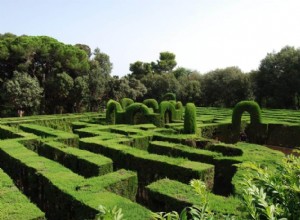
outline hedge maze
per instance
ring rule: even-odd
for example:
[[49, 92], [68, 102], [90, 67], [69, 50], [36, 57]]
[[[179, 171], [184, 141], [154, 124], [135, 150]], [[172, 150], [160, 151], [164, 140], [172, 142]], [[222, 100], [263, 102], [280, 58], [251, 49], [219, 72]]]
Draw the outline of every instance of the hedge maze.
[[[195, 108], [192, 104], [188, 105], [186, 112], [190, 120], [183, 120], [184, 112], [182, 104], [171, 99], [175, 98], [170, 96], [171, 101], [163, 101], [159, 104], [154, 100], [146, 100], [142, 103], [133, 103], [127, 98], [120, 103], [110, 100], [105, 114], [63, 115], [0, 119], [0, 219], [93, 219], [98, 212], [99, 204], [109, 208], [116, 206], [122, 209], [126, 219], [151, 219], [151, 211], [179, 211], [184, 207], [200, 203], [189, 184], [191, 179], [202, 179], [211, 191], [209, 195], [211, 209], [216, 213], [236, 215], [238, 219], [243, 213], [238, 209], [240, 201], [236, 196], [241, 190], [237, 180], [244, 174], [236, 165], [253, 159], [262, 163], [275, 163], [281, 159], [282, 154], [258, 145], [243, 143], [232, 144], [219, 141], [236, 137], [230, 133], [231, 115], [228, 110]], [[241, 129], [247, 129], [248, 116], [242, 116]], [[271, 124], [267, 124], [267, 131], [274, 129]], [[262, 111], [263, 118], [266, 113]]]

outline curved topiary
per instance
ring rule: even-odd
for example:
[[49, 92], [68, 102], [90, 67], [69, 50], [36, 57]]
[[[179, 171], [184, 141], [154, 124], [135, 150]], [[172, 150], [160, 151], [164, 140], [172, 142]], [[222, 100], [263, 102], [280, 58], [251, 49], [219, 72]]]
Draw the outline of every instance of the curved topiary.
[[108, 124], [116, 124], [117, 120], [117, 113], [119, 112], [123, 112], [122, 106], [121, 106], [119, 102], [113, 100], [109, 100], [107, 104], [106, 115], [106, 120]]
[[183, 105], [181, 101], [177, 101], [179, 102], [176, 102], [175, 108], [177, 111], [177, 117], [178, 119], [182, 119], [183, 113], [184, 110]]
[[189, 134], [195, 134], [197, 129], [196, 122], [196, 108], [194, 104], [192, 103], [187, 103], [185, 108], [184, 123], [184, 133]]
[[131, 99], [129, 98], [125, 98], [121, 99], [120, 103], [123, 109], [124, 109], [130, 105], [134, 103], [135, 102]]
[[143, 104], [150, 108], [152, 108], [154, 112], [158, 112], [159, 108], [158, 102], [154, 99], [147, 99], [143, 101]]
[[249, 113], [250, 115], [250, 124], [255, 125], [261, 124], [262, 123], [261, 114], [261, 110], [259, 105], [254, 101], [242, 101], [238, 103], [237, 103], [234, 108], [233, 110], [232, 117], [232, 124], [234, 128], [240, 128], [241, 124], [241, 119], [242, 115], [245, 111]]
[[183, 105], [181, 101], [177, 101], [179, 102], [176, 102], [175, 109], [179, 110], [183, 109]]
[[[130, 124], [137, 124], [142, 123], [144, 122], [145, 118], [145, 116], [150, 114], [151, 112], [149, 108], [145, 105], [142, 103], [133, 103], [125, 109], [125, 115], [126, 121]], [[135, 117], [138, 113], [140, 117], [144, 117], [144, 120], [142, 119], [139, 121], [138, 119], [136, 122]]]
[[162, 99], [162, 100], [166, 101], [175, 100], [176, 102], [176, 94], [172, 93], [168, 93], [164, 94], [164, 95]]
[[159, 110], [161, 117], [161, 119], [164, 123], [165, 124], [172, 122], [172, 121], [176, 115], [176, 111], [175, 106], [168, 101], [163, 101], [160, 103]]

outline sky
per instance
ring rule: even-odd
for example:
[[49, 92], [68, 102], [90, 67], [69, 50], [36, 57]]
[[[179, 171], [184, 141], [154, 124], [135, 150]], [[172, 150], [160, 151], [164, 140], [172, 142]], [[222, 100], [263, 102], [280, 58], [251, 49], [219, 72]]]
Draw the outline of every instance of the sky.
[[183, 67], [203, 73], [219, 68], [225, 68], [231, 66], [239, 66], [244, 73], [257, 69], [261, 61], [268, 53], [277, 52], [286, 45], [300, 47], [300, 0], [41, 0], [0, 0], [0, 34], [9, 32], [18, 35], [30, 35], [35, 36], [46, 35], [54, 38], [66, 44], [74, 44], [79, 43], [89, 45], [93, 51], [97, 47], [103, 52], [109, 55], [113, 66], [112, 75], [124, 76], [129, 73], [129, 64], [138, 61], [149, 62], [159, 60], [159, 52], [168, 51], [176, 54], [177, 67]]

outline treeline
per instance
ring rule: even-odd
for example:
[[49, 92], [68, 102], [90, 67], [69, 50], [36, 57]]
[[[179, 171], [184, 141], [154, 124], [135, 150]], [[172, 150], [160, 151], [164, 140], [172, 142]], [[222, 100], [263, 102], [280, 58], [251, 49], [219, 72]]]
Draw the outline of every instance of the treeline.
[[17, 36], [13, 34], [0, 34], [0, 116], [14, 116], [18, 113], [33, 114], [45, 114], [90, 111], [97, 111], [104, 106], [109, 99], [119, 100], [126, 97], [139, 101], [149, 98], [160, 100], [165, 93], [173, 91], [183, 103], [192, 102], [199, 106], [208, 106], [231, 107], [241, 100], [255, 99], [262, 107], [279, 108], [291, 108], [298, 109], [300, 104], [300, 50], [293, 47], [285, 47], [280, 52], [268, 54], [261, 62], [258, 70], [248, 73], [244, 73], [237, 67], [230, 67], [223, 69], [217, 69], [202, 75], [196, 71], [181, 67], [176, 67], [177, 64], [175, 54], [168, 52], [161, 52], [158, 60], [148, 63], [140, 61], [130, 64], [128, 74], [122, 78], [111, 76], [112, 64], [108, 55], [102, 52], [97, 47], [93, 52], [87, 44], [66, 45], [48, 36]]

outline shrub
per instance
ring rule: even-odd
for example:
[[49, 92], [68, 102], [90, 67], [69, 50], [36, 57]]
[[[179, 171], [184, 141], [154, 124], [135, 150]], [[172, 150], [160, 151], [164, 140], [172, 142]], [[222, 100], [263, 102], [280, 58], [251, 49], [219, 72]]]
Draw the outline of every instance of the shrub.
[[124, 109], [130, 105], [134, 103], [134, 101], [132, 99], [128, 98], [123, 98], [120, 103], [123, 109]]
[[234, 127], [235, 128], [240, 128], [242, 115], [246, 110], [250, 115], [251, 123], [252, 125], [256, 125], [261, 124], [261, 110], [259, 106], [256, 102], [252, 101], [242, 101], [238, 103], [237, 103], [234, 108], [233, 110], [232, 117], [232, 124]]
[[285, 157], [282, 164], [280, 164], [276, 171], [270, 170], [266, 167], [262, 167], [253, 163], [251, 163], [240, 165], [241, 168], [245, 168], [253, 172], [246, 172], [248, 173], [241, 182], [244, 188], [242, 196], [244, 207], [248, 214], [248, 219], [300, 219], [300, 157], [291, 156]]
[[162, 100], [166, 101], [175, 100], [176, 102], [176, 94], [172, 93], [167, 93], [163, 96]]
[[167, 213], [163, 212], [155, 213], [154, 212], [152, 216], [154, 220], [206, 220], [210, 220], [223, 219], [232, 220], [236, 219], [232, 216], [227, 215], [217, 214], [211, 211], [209, 205], [209, 201], [208, 196], [209, 192], [206, 187], [205, 183], [200, 180], [192, 180], [191, 179], [190, 184], [193, 188], [196, 194], [199, 198], [201, 202], [201, 206], [197, 206], [195, 205], [191, 207], [187, 207], [182, 210], [180, 214], [179, 214], [175, 211], [174, 211]]
[[196, 133], [196, 127], [197, 129], [196, 122], [196, 108], [194, 104], [192, 103], [187, 103], [185, 110], [184, 123], [184, 133], [188, 134], [192, 134]]
[[158, 102], [154, 99], [147, 99], [143, 101], [143, 105], [144, 104], [148, 107], [153, 109], [154, 112], [158, 112], [159, 108]]
[[107, 104], [106, 116], [106, 120], [108, 124], [116, 124], [117, 116], [117, 112], [122, 112], [123, 110], [119, 102], [117, 102], [113, 100], [109, 100]]

